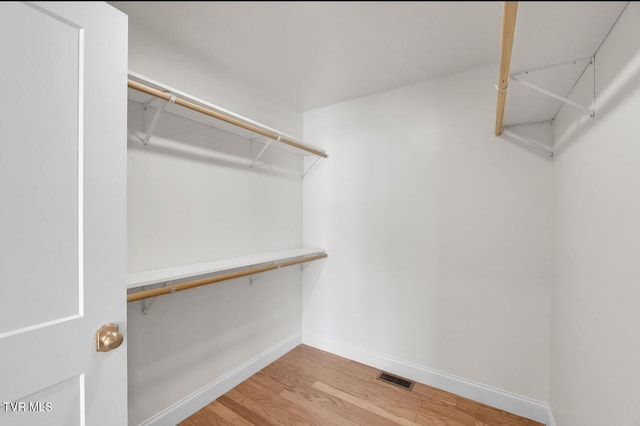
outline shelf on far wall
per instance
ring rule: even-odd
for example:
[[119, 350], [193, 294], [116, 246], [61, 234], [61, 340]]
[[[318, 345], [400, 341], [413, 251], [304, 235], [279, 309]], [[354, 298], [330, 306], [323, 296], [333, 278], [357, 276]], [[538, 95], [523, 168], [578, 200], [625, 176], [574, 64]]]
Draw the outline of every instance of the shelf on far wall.
[[205, 262], [182, 265], [165, 268], [129, 273], [127, 277], [127, 289], [134, 289], [144, 286], [163, 283], [197, 276], [223, 272], [281, 261], [309, 256], [324, 254], [326, 250], [319, 248], [298, 248], [287, 250], [268, 252], [246, 256], [218, 259]]

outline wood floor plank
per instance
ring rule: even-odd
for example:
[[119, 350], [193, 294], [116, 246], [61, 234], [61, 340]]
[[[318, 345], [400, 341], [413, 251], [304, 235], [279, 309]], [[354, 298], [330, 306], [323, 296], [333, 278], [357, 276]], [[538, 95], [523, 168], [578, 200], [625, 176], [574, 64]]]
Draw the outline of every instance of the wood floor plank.
[[398, 416], [410, 419], [414, 419], [418, 409], [421, 405], [419, 400], [417, 401], [412, 398], [403, 398], [403, 396], [391, 395], [384, 395], [375, 393], [371, 393], [367, 399], [368, 402], [377, 406], [385, 407], [387, 411]]
[[[322, 381], [340, 390], [370, 401], [375, 404], [383, 404], [391, 413], [401, 417], [408, 417], [412, 410], [421, 406], [422, 398], [418, 395], [396, 386], [380, 381], [376, 379], [379, 371], [371, 367], [351, 361], [342, 359], [342, 364], [348, 368], [356, 367], [359, 372], [353, 376], [353, 369], [345, 373], [337, 369], [338, 362], [326, 363], [326, 355], [316, 362], [312, 359], [307, 359], [299, 364], [307, 371], [322, 371]], [[316, 377], [321, 375], [316, 373]]]
[[324, 365], [319, 362], [313, 362], [312, 360], [300, 358], [295, 366], [281, 366], [278, 374], [288, 377], [296, 374], [299, 378], [298, 383], [302, 382], [310, 386], [317, 381], [321, 381], [335, 386], [344, 391], [353, 394], [365, 400], [368, 396], [368, 391], [365, 385], [371, 382], [352, 376], [347, 373], [341, 374], [341, 372], [333, 367]]
[[418, 426], [418, 424], [411, 420], [394, 415], [386, 410], [367, 401], [354, 396], [321, 382], [314, 383], [314, 387], [327, 393], [331, 394], [352, 404], [383, 417], [403, 426]]
[[252, 426], [253, 424], [243, 418], [223, 405], [218, 401], [214, 401], [204, 408], [213, 413], [220, 418], [224, 419], [229, 424], [240, 426]]
[[184, 421], [178, 424], [181, 426], [199, 426], [203, 425], [222, 426], [227, 426], [231, 425], [238, 426], [252, 426], [253, 424], [246, 421], [233, 412], [227, 409], [218, 402], [214, 401]]
[[[232, 411], [242, 418], [246, 421], [253, 424], [258, 425], [269, 425], [273, 424], [266, 418], [246, 407], [241, 403], [230, 397], [225, 394], [217, 399], [224, 407]], [[201, 423], [204, 425], [205, 423]]]
[[[305, 380], [298, 380], [296, 385], [289, 388], [293, 392], [297, 392], [303, 394], [307, 399], [315, 404], [320, 405], [339, 414], [350, 421], [364, 425], [370, 425], [374, 424], [380, 426], [395, 425], [395, 423], [355, 406], [354, 406], [343, 400], [320, 391], [312, 387], [315, 380], [303, 379]], [[278, 381], [279, 384], [285, 381], [291, 384], [292, 373], [287, 371], [287, 367], [280, 365], [275, 368], [268, 367], [261, 371], [264, 376], [273, 375], [269, 379]], [[310, 375], [306, 377], [313, 379]]]
[[323, 405], [315, 403], [313, 399], [308, 399], [300, 392], [285, 390], [283, 390], [280, 395], [291, 402], [293, 405], [311, 413], [323, 424], [354, 426], [359, 426], [359, 424], [351, 421], [344, 417], [336, 410], [326, 409]]
[[184, 421], [180, 426], [223, 425], [302, 425], [389, 426], [393, 425], [462, 426], [542, 426], [541, 424], [458, 396], [417, 382], [411, 391], [377, 380], [377, 369], [304, 345], [300, 345]]
[[275, 379], [283, 386], [287, 388], [292, 389], [298, 385], [306, 385], [310, 386], [317, 380], [313, 372], [313, 371], [298, 363], [293, 363], [289, 364], [282, 364], [274, 366], [269, 366], [260, 372]]
[[[255, 382], [249, 380], [244, 382], [226, 394], [231, 399], [236, 403], [241, 405], [244, 411], [240, 414], [235, 407], [233, 410], [247, 420], [253, 423], [260, 424], [290, 425], [295, 424], [303, 424], [307, 423], [304, 418], [294, 413], [290, 409], [291, 403], [277, 394], [272, 394], [266, 389], [262, 387]], [[246, 417], [250, 411], [252, 415], [262, 419], [263, 423], [257, 423], [251, 418]]]
[[309, 362], [326, 371], [336, 373], [338, 371], [341, 376], [348, 377], [353, 377], [367, 381], [372, 381], [378, 373], [378, 371], [369, 366], [346, 359], [333, 356], [327, 356], [327, 354], [312, 347], [313, 351], [309, 351], [301, 352], [298, 358], [302, 365], [305, 361]]
[[[416, 418], [416, 422], [421, 425], [426, 426], [469, 426], [469, 424], [460, 422], [451, 418], [434, 416], [424, 416], [419, 414]], [[471, 425], [474, 426], [485, 426], [483, 425]]]
[[541, 424], [532, 420], [524, 418], [521, 417], [505, 411], [501, 410], [501, 416], [505, 418], [508, 418], [515, 422], [519, 426], [540, 426]]
[[355, 361], [335, 356], [326, 352], [305, 345], [301, 345], [302, 350], [298, 353], [300, 357], [304, 357], [323, 366], [329, 367], [340, 372], [369, 381], [374, 380], [378, 373], [378, 370]]
[[254, 381], [258, 383], [265, 388], [267, 388], [271, 393], [278, 394], [286, 389], [293, 389], [294, 387], [285, 386], [284, 384], [276, 380], [268, 373], [262, 371], [252, 376], [249, 380]]
[[486, 423], [490, 423], [494, 426], [516, 426], [523, 425], [522, 419], [520, 418], [513, 419], [502, 415], [502, 410], [472, 401], [462, 399], [456, 403], [456, 407], [458, 410], [471, 416], [478, 421]]
[[294, 391], [306, 394], [309, 400], [339, 414], [352, 422], [363, 425], [392, 426], [397, 425], [394, 422], [346, 401], [331, 394], [322, 391], [312, 387], [298, 388]]

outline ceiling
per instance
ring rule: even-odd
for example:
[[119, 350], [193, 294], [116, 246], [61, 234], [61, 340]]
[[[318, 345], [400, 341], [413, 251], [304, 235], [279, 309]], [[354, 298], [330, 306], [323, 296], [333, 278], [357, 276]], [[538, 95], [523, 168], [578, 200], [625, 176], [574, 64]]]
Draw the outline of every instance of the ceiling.
[[[110, 2], [129, 16], [130, 25], [139, 25], [172, 41], [211, 65], [212, 69], [222, 69], [304, 111], [499, 62], [499, 40], [502, 2]], [[579, 59], [593, 55], [623, 9], [626, 2], [519, 2], [511, 70], [515, 73], [572, 59]], [[561, 106], [559, 102], [512, 83], [507, 100], [505, 125], [550, 120]], [[589, 61], [576, 61], [551, 69], [530, 72], [522, 77], [564, 96], [568, 94]]]
[[273, 94], [301, 110], [307, 110], [498, 62], [501, 2], [395, 2], [110, 2], [129, 16], [130, 25], [141, 25], [168, 38], [197, 55], [215, 67], [219, 67]]

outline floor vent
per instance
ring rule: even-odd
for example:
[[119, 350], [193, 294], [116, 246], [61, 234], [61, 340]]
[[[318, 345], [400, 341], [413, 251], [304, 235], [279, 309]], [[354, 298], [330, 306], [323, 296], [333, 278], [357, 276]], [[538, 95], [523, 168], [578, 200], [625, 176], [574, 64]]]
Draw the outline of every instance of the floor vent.
[[403, 388], [409, 390], [413, 388], [415, 382], [396, 376], [386, 372], [381, 371], [377, 377], [377, 379], [386, 382]]

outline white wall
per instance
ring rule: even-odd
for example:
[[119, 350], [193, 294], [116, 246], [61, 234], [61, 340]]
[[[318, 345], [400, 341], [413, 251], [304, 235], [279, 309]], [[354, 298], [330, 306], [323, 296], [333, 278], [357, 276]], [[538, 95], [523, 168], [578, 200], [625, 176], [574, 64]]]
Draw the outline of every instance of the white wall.
[[303, 295], [303, 340], [324, 346], [341, 345], [394, 358], [540, 400], [547, 401], [549, 345], [549, 306], [551, 271], [552, 217], [552, 166], [549, 160], [494, 137], [496, 67], [487, 67], [307, 112], [304, 116], [304, 141], [326, 148], [332, 157], [304, 178], [304, 245], [326, 247], [330, 257], [323, 266], [313, 265], [305, 273]]
[[179, 45], [161, 34], [152, 31], [131, 17], [129, 23], [129, 69], [157, 81], [208, 101], [216, 105], [299, 138], [302, 133], [302, 114], [300, 110], [280, 100], [277, 94], [267, 92], [245, 80], [239, 75], [223, 69], [217, 64], [205, 61], [188, 46]]
[[[251, 169], [246, 165], [252, 149], [248, 140], [169, 114], [164, 114], [149, 146], [143, 148], [139, 140], [144, 121], [147, 127], [155, 110], [144, 111], [141, 105], [129, 102], [128, 180], [128, 266], [130, 272], [301, 246], [302, 190], [300, 157], [280, 151], [268, 151], [263, 160], [271, 166]], [[271, 347], [300, 334], [301, 320], [301, 273], [298, 267], [263, 273], [252, 286], [247, 277], [158, 298], [146, 316], [141, 316], [141, 302], [130, 303], [128, 312], [129, 388], [129, 424], [138, 424], [215, 381]], [[135, 22], [130, 22], [130, 65], [133, 70], [291, 134], [301, 133], [301, 114], [269, 102], [268, 96], [226, 76], [216, 76], [208, 67], [137, 27]]]
[[[596, 56], [596, 116], [592, 119], [579, 119], [570, 108], [563, 108], [556, 121], [556, 137], [562, 147], [556, 155], [555, 172], [556, 233], [555, 280], [552, 295], [552, 334], [550, 403], [558, 426], [640, 425], [640, 405], [638, 401], [638, 385], [640, 381], [640, 243], [640, 124], [640, 4], [631, 2]], [[572, 98], [588, 103], [593, 97], [593, 78], [593, 73], [584, 76], [572, 93]]]

